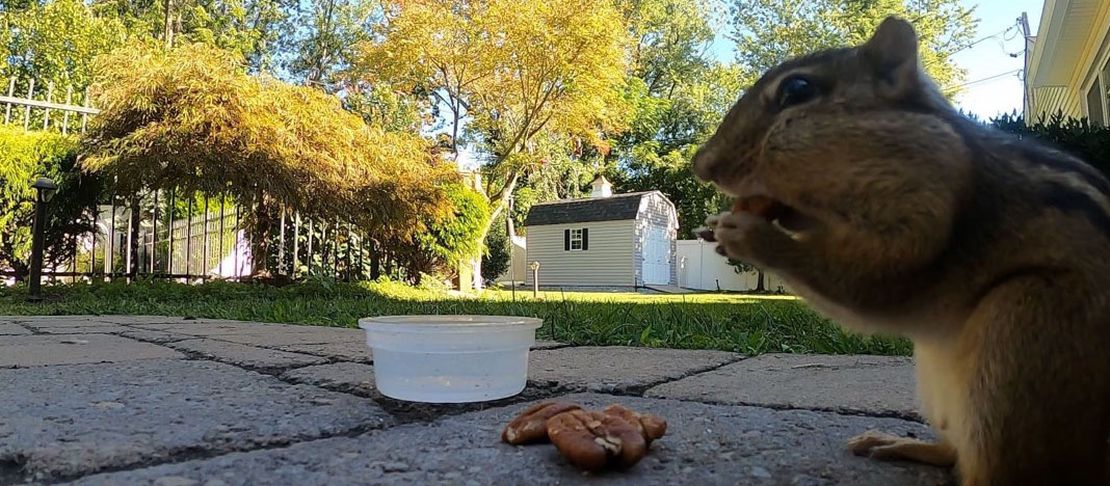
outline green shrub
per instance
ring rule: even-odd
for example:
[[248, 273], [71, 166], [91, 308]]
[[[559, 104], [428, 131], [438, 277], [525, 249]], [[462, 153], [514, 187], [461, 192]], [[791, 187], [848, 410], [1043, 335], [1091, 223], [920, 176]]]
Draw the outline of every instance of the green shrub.
[[1024, 119], [1015, 113], [998, 117], [991, 120], [990, 124], [998, 129], [1024, 137], [1031, 137], [1063, 151], [1073, 154], [1105, 174], [1110, 174], [1110, 127], [1091, 124], [1087, 118], [1078, 119], [1066, 118], [1060, 113], [1040, 119], [1031, 126], [1027, 126]]
[[422, 274], [448, 276], [453, 273], [450, 268], [482, 253], [482, 232], [490, 215], [489, 205], [484, 196], [460, 183], [452, 183], [444, 186], [444, 192], [451, 209], [443, 216], [428, 214], [423, 225], [428, 229], [416, 235], [412, 243], [396, 255], [412, 282], [417, 283], [423, 280]]
[[68, 261], [76, 238], [92, 231], [94, 208], [102, 186], [97, 177], [75, 171], [77, 144], [75, 138], [48, 132], [25, 132], [20, 128], [0, 125], [0, 267], [10, 267], [22, 276], [28, 271], [34, 213], [35, 190], [31, 186], [38, 177], [49, 177], [59, 185], [58, 193], [48, 206], [48, 221], [45, 234], [46, 265]]
[[487, 236], [485, 242], [486, 251], [483, 255], [481, 266], [483, 280], [488, 283], [492, 282], [506, 272], [511, 264], [512, 245], [507, 235], [506, 220], [506, 214], [502, 213], [501, 217], [493, 223]]

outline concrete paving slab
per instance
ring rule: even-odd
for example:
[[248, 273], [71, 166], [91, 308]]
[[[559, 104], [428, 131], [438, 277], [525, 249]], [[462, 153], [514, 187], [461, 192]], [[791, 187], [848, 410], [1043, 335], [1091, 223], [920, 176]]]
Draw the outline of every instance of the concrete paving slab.
[[52, 325], [48, 326], [42, 325], [36, 327], [36, 331], [45, 334], [116, 334], [133, 330], [132, 328], [118, 325], [103, 323], [97, 323], [97, 325], [83, 326], [72, 326], [68, 325], [56, 326]]
[[116, 362], [161, 358], [185, 358], [179, 352], [157, 345], [105, 334], [79, 334], [75, 335], [40, 335], [6, 336], [0, 339], [0, 368], [89, 363]]
[[915, 395], [915, 385], [912, 359], [903, 357], [767, 354], [722, 367], [718, 369], [654, 387], [646, 392], [644, 396], [719, 403], [830, 410], [841, 412], [910, 417], [918, 417]]
[[308, 386], [287, 384], [268, 376], [213, 362], [180, 360], [148, 360], [106, 365], [81, 365], [0, 371], [0, 383], [20, 393], [8, 393], [0, 403], [0, 464], [19, 466], [29, 480], [52, 480], [95, 472], [107, 468], [120, 468], [229, 451], [250, 449], [367, 430], [391, 424], [392, 420], [372, 401]]
[[24, 335], [31, 334], [31, 331], [24, 327], [20, 325], [13, 322], [7, 323], [0, 323], [0, 336], [17, 335]]
[[324, 357], [335, 360], [356, 362], [368, 364], [372, 363], [372, 352], [365, 342], [364, 335], [357, 340], [337, 343], [317, 344], [295, 344], [275, 346], [275, 349]]
[[573, 391], [622, 392], [635, 392], [667, 380], [673, 380], [735, 361], [741, 358], [739, 354], [717, 351], [682, 350], [626, 347], [572, 347], [550, 350], [538, 350], [530, 352], [529, 381], [535, 386], [551, 388], [561, 388]]
[[20, 323], [30, 328], [37, 329], [41, 327], [79, 327], [102, 326], [111, 326], [117, 324], [100, 320], [100, 316], [91, 316], [85, 315], [83, 316], [17, 316], [5, 317], [13, 322]]
[[195, 339], [195, 336], [159, 331], [155, 331], [136, 328], [127, 328], [129, 330], [118, 333], [121, 336], [141, 341], [156, 343], [161, 344], [189, 339]]
[[151, 485], [173, 481], [177, 484], [204, 484], [208, 481], [227, 486], [258, 484], [334, 485], [357, 484], [482, 485], [486, 484], [539, 485], [611, 484], [616, 485], [671, 485], [675, 484], [828, 486], [835, 485], [876, 486], [880, 485], [937, 486], [952, 480], [947, 470], [905, 463], [884, 463], [850, 455], [843, 444], [851, 436], [874, 428], [905, 435], [930, 436], [921, 424], [892, 418], [877, 418], [798, 410], [780, 411], [763, 408], [711, 405], [688, 402], [594, 395], [579, 395], [566, 398], [594, 408], [617, 401], [635, 409], [659, 414], [669, 420], [668, 434], [654, 443], [648, 456], [628, 471], [586, 475], [569, 465], [552, 446], [545, 444], [517, 447], [501, 443], [498, 436], [505, 422], [528, 405], [523, 404], [444, 418], [430, 424], [404, 425], [358, 437], [321, 440], [271, 450], [247, 452], [123, 472], [86, 477], [74, 483], [81, 485]]
[[197, 336], [209, 336], [225, 334], [239, 334], [253, 332], [263, 333], [270, 330], [280, 329], [280, 327], [269, 327], [283, 325], [241, 321], [189, 320], [171, 323], [142, 323], [134, 324], [133, 327], [142, 329], [172, 332]]
[[563, 347], [567, 347], [568, 345], [564, 343], [555, 341], [547, 340], [537, 340], [531, 349], [551, 349]]
[[281, 375], [281, 379], [295, 383], [318, 386], [332, 390], [345, 392], [363, 396], [372, 396], [376, 392], [373, 367], [369, 364], [344, 362], [331, 364], [309, 366], [288, 371]]
[[223, 318], [204, 318], [188, 317], [177, 315], [100, 315], [92, 317], [96, 320], [113, 324], [128, 325], [169, 324], [202, 324], [225, 323], [232, 323], [240, 321], [221, 320]]
[[239, 333], [229, 333], [212, 335], [208, 337], [226, 341], [259, 346], [270, 347], [305, 344], [354, 343], [361, 343], [365, 348], [365, 335], [364, 331], [357, 329], [310, 326], [282, 325], [259, 330], [255, 330]]
[[323, 363], [328, 360], [321, 357], [270, 349], [261, 348], [209, 339], [190, 339], [182, 341], [169, 342], [164, 345], [184, 352], [195, 353], [206, 358], [260, 371], [278, 371], [290, 368]]

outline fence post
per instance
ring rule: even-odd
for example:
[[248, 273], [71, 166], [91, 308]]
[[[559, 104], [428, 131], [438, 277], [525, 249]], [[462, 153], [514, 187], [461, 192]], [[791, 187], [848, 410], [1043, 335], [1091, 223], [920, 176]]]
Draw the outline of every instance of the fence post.
[[185, 263], [185, 283], [189, 283], [191, 273], [192, 251], [192, 245], [193, 233], [192, 235], [193, 220], [192, 216], [196, 193], [189, 193], [189, 201], [187, 205], [186, 232]]
[[[50, 118], [51, 109], [47, 107], [44, 112], [43, 123], [43, 130], [45, 131], [49, 128]], [[52, 103], [52, 97], [53, 93], [54, 85], [53, 81], [48, 83], [48, 87], [46, 96], [45, 101], [48, 103]]]
[[281, 208], [279, 230], [279, 239], [277, 257], [277, 263], [275, 271], [275, 275], [282, 275], [285, 269], [285, 244], [286, 236], [285, 232], [286, 220], [286, 206], [283, 204]]
[[[151, 247], [149, 260], [150, 262], [149, 273], [153, 276], [156, 272], [156, 252], [158, 221], [158, 209], [159, 203], [158, 196], [159, 192], [156, 188], [153, 192], [152, 217]], [[171, 239], [172, 237], [172, 223], [170, 229]], [[171, 210], [171, 219], [172, 217], [172, 208]], [[172, 252], [172, 243], [171, 245], [171, 254]]]
[[[68, 130], [70, 114], [70, 110], [63, 110], [63, 120], [62, 131], [63, 135], [68, 134]], [[72, 85], [67, 86], [65, 105], [71, 105], [72, 99]]]
[[138, 251], [139, 245], [140, 213], [141, 209], [139, 195], [134, 195], [131, 199], [131, 203], [129, 223], [129, 236], [127, 261], [128, 263], [128, 281], [133, 282], [138, 275], [139, 265]]
[[293, 242], [292, 255], [291, 276], [295, 281], [299, 268], [299, 242], [301, 221], [299, 212], [294, 211], [293, 224]]
[[203, 242], [201, 275], [205, 278], [210, 277], [209, 266], [209, 225], [210, 221], [209, 216], [210, 207], [208, 194], [204, 194], [204, 205]]
[[116, 213], [116, 198], [114, 193], [110, 196], [111, 206], [111, 219], [108, 234], [108, 247], [105, 260], [105, 271], [110, 281], [114, 272], [115, 248], [115, 235]]
[[[9, 80], [8, 97], [10, 98], [14, 98], [16, 80], [14, 76]], [[10, 102], [6, 104], [6, 108], [4, 122], [6, 124], [10, 123], [12, 107], [12, 105]]]
[[[30, 116], [31, 107], [29, 104], [25, 106], [24, 121], [24, 129], [25, 131], [29, 130]], [[27, 99], [29, 100], [33, 100], [33, 97], [35, 81], [33, 78], [29, 81], [29, 85]]]

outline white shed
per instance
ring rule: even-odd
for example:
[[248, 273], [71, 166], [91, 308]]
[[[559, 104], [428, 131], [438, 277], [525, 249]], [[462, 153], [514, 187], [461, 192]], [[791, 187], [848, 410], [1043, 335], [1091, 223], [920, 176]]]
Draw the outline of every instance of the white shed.
[[[539, 262], [539, 282], [541, 286], [634, 287], [677, 284], [676, 254], [677, 216], [674, 205], [659, 191], [612, 194], [610, 183], [602, 176], [593, 181], [593, 192], [589, 198], [553, 201], [532, 206], [525, 221], [527, 257], [528, 263]], [[532, 274], [529, 270], [526, 279], [527, 284], [532, 285]]]

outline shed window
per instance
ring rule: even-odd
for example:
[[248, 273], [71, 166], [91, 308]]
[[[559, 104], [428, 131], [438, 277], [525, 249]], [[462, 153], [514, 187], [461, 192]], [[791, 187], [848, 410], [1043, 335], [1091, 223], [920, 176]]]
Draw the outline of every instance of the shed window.
[[588, 229], [584, 228], [580, 228], [578, 229], [568, 229], [564, 230], [564, 251], [584, 251], [588, 250]]

